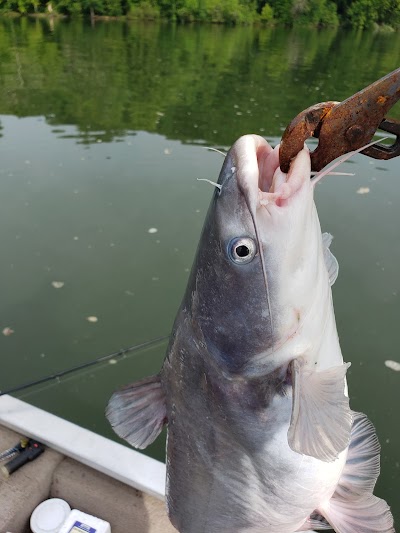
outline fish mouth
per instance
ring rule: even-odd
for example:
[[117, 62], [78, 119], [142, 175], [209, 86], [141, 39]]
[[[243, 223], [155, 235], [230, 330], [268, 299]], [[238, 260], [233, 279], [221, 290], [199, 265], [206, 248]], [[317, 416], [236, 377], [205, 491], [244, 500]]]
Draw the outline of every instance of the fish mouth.
[[289, 205], [291, 200], [306, 182], [310, 183], [310, 160], [308, 148], [305, 146], [292, 163], [288, 174], [282, 172], [279, 165], [279, 144], [273, 149], [265, 139], [257, 135], [247, 135], [240, 138], [233, 147], [233, 152], [237, 165], [237, 176], [238, 184], [248, 201], [250, 210], [270, 206], [284, 207]]
[[307, 168], [307, 160], [309, 157], [307, 148], [306, 147], [292, 165], [288, 173], [284, 173], [280, 168], [279, 163], [279, 149], [280, 145], [278, 144], [265, 160], [265, 156], [258, 159], [259, 165], [259, 172], [258, 195], [259, 205], [262, 206], [274, 205], [278, 207], [284, 207], [289, 205], [290, 200], [294, 198], [306, 180], [309, 182], [310, 173]]

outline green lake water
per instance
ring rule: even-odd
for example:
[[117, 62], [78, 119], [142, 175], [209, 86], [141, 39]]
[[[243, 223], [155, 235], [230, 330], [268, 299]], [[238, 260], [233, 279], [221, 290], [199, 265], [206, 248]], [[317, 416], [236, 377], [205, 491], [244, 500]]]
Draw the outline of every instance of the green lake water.
[[[204, 148], [208, 146], [226, 149], [243, 133], [259, 133], [275, 144], [289, 121], [301, 110], [319, 101], [341, 100], [400, 65], [400, 34], [361, 33], [332, 30], [239, 28], [112, 23], [56, 22], [23, 19], [0, 20], [0, 331], [10, 327], [15, 333], [0, 336], [1, 371], [0, 386], [3, 390], [131, 345], [169, 333], [181, 299], [212, 190], [195, 178], [217, 179], [223, 157]], [[338, 329], [345, 361], [351, 361], [349, 388], [353, 409], [365, 412], [375, 424], [382, 447], [382, 470], [376, 493], [387, 499], [399, 520], [400, 478], [400, 373], [385, 366], [385, 360], [399, 361], [400, 275], [400, 159], [384, 162], [358, 156], [341, 167], [356, 176], [328, 176], [317, 189], [317, 204], [323, 229], [336, 236], [332, 248], [340, 263], [340, 275], [333, 289]], [[116, 439], [103, 414], [108, 398], [116, 387], [159, 370], [167, 343], [162, 343], [132, 354], [114, 364], [106, 363], [71, 377], [16, 394], [23, 399], [106, 436]], [[144, 452], [162, 459], [165, 445], [161, 438]], [[390, 115], [400, 119], [399, 104]]]

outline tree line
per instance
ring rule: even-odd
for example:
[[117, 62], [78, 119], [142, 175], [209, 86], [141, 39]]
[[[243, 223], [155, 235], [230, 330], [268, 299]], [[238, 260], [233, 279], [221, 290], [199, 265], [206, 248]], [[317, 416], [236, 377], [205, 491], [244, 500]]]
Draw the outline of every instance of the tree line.
[[342, 24], [362, 29], [377, 25], [388, 30], [400, 28], [400, 0], [0, 0], [0, 12], [7, 13], [44, 15], [87, 16], [94, 18], [99, 16], [154, 20], [163, 19], [185, 23], [192, 22], [206, 22], [230, 24], [278, 23], [288, 25], [336, 26]]

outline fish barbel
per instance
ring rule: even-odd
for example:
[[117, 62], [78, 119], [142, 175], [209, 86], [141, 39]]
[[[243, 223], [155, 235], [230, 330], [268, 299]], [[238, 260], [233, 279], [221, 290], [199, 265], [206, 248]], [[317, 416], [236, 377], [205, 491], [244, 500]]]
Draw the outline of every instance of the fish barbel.
[[332, 302], [331, 286], [337, 276], [339, 265], [329, 249], [331, 235], [322, 234], [313, 197], [314, 184], [310, 177], [310, 155], [306, 147], [296, 156], [287, 175], [279, 169], [279, 146], [274, 149], [260, 136], [246, 135], [237, 141], [226, 156], [204, 226], [186, 292], [175, 322], [164, 364], [159, 374], [135, 383], [115, 393], [108, 404], [107, 415], [115, 431], [135, 447], [144, 448], [158, 436], [164, 424], [168, 424], [166, 501], [171, 522], [181, 533], [290, 533], [303, 530], [332, 528], [339, 533], [363, 533], [394, 532], [392, 516], [387, 503], [372, 494], [379, 472], [380, 447], [373, 426], [365, 415], [351, 411], [347, 394], [346, 373], [349, 364], [344, 364], [338, 338]]

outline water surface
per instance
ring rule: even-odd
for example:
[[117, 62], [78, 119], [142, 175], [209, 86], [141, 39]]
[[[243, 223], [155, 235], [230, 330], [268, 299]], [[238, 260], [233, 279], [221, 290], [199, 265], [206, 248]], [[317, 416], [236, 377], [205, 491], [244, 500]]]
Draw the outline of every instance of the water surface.
[[[0, 242], [2, 246], [0, 328], [12, 328], [12, 335], [0, 335], [1, 364], [0, 389], [7, 388], [169, 332], [183, 293], [212, 189], [195, 178], [217, 179], [223, 158], [204, 149], [205, 145], [227, 149], [241, 134], [255, 132], [276, 143], [287, 123], [301, 110], [321, 100], [341, 100], [400, 65], [400, 34], [348, 33], [338, 30], [315, 31], [208, 26], [128, 25], [116, 22], [91, 25], [80, 22], [55, 22], [25, 20], [0, 20]], [[400, 160], [376, 161], [360, 156], [342, 166], [344, 171], [356, 173], [354, 177], [329, 177], [317, 189], [317, 204], [323, 228], [335, 236], [333, 250], [340, 263], [340, 275], [334, 287], [335, 312], [345, 361], [353, 361], [348, 378], [353, 409], [367, 413], [377, 428], [382, 446], [382, 472], [377, 491], [399, 514], [400, 469], [399, 374], [384, 365], [386, 359], [400, 360], [397, 331], [400, 308], [399, 292]], [[21, 398], [111, 438], [116, 438], [102, 414], [109, 396], [116, 387], [159, 370], [164, 354], [165, 342], [56, 383], [20, 393]], [[144, 452], [162, 459], [164, 443], [161, 439]], [[399, 105], [391, 115], [400, 118]]]

